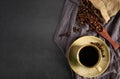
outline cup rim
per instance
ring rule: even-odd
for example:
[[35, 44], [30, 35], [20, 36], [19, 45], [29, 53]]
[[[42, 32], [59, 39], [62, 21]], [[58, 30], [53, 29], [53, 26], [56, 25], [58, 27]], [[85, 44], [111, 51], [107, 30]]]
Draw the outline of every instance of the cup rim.
[[[77, 61], [79, 64], [80, 65], [87, 68], [92, 68], [98, 65], [99, 64], [102, 57], [101, 54], [101, 50], [96, 46], [92, 44], [87, 44], [82, 46], [78, 49], [77, 54]], [[98, 53], [98, 57], [99, 55], [98, 60], [93, 66], [86, 66], [81, 63], [79, 57], [80, 52], [82, 49], [83, 48], [88, 46], [91, 46], [97, 49]]]
[[[105, 42], [99, 38], [94, 36], [82, 36], [84, 37], [80, 37], [73, 42], [70, 46], [66, 54], [67, 56], [68, 62], [72, 70], [77, 74], [81, 76], [89, 78], [96, 77], [104, 73], [107, 69], [110, 63], [110, 50]], [[98, 43], [102, 46], [103, 52], [102, 51], [101, 49], [101, 51], [102, 53], [98, 53], [102, 55], [99, 56], [102, 56], [100, 60], [99, 61], [100, 63], [96, 65], [96, 68], [94, 64], [94, 67], [88, 68], [90, 67], [80, 66], [80, 64], [76, 63], [74, 63], [74, 62], [70, 60], [72, 55], [76, 56], [77, 57], [78, 55], [73, 55], [76, 54], [77, 53], [78, 54], [78, 51], [81, 49], [79, 48], [74, 51], [74, 48], [72, 47], [79, 46], [77, 47], [81, 46], [80, 47], [82, 46], [83, 48], [86, 43], [87, 45], [91, 43], [91, 42], [94, 43]], [[97, 46], [96, 44], [96, 48], [100, 48]], [[104, 54], [105, 57], [103, 57]], [[75, 52], [76, 50], [77, 52]], [[79, 59], [75, 59], [77, 60]]]

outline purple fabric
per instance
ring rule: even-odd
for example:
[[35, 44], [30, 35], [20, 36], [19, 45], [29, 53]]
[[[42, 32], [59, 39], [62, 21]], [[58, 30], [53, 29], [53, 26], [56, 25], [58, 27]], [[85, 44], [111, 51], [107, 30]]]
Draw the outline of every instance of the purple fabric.
[[[77, 23], [76, 25], [76, 16], [78, 9], [78, 5], [80, 5], [79, 2], [81, 0], [66, 0], [63, 11], [61, 16], [61, 20], [60, 23], [59, 23], [54, 36], [54, 40], [55, 42], [62, 51], [65, 54], [67, 51], [72, 42], [78, 38], [79, 37], [88, 35], [92, 35], [100, 38], [104, 41], [106, 42], [110, 49], [111, 57], [111, 61], [109, 66], [105, 73], [104, 73], [101, 75], [95, 78], [88, 78], [91, 79], [120, 79], [120, 66], [119, 68], [120, 64], [120, 48], [115, 52], [112, 47], [105, 39], [100, 36], [96, 32], [92, 31], [89, 31], [89, 25], [87, 24], [86, 23], [83, 27], [82, 25], [79, 33], [77, 33], [73, 32], [73, 29], [71, 28], [75, 27], [73, 26], [78, 27]], [[120, 11], [119, 11], [116, 16], [113, 16], [108, 23], [104, 24], [104, 26], [112, 38], [113, 39], [119, 43], [120, 43]], [[89, 79], [78, 75], [73, 72], [73, 74], [72, 74], [74, 79]], [[61, 34], [67, 32], [71, 32], [70, 36], [68, 37], [59, 37], [60, 33]]]

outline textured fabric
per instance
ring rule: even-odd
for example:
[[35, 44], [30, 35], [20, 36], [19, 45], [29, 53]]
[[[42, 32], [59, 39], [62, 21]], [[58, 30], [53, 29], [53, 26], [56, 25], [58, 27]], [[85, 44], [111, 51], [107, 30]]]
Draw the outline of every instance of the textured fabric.
[[[101, 75], [95, 78], [90, 78], [91, 79], [120, 79], [120, 66], [119, 68], [120, 62], [120, 48], [115, 52], [113, 48], [112, 47], [109, 42], [108, 42], [98, 34], [96, 32], [92, 31], [89, 30], [89, 26], [90, 25], [86, 24], [82, 26], [80, 26], [81, 28], [79, 33], [77, 33], [73, 32], [73, 28], [74, 26], [79, 27], [76, 23], [76, 17], [78, 9], [78, 5], [80, 5], [79, 2], [81, 0], [66, 0], [63, 11], [61, 16], [61, 20], [57, 27], [54, 37], [54, 40], [55, 42], [65, 55], [66, 55], [66, 53], [68, 49], [72, 42], [76, 40], [79, 36], [80, 37], [88, 35], [92, 35], [100, 38], [104, 41], [105, 41], [109, 48], [110, 48], [111, 58], [110, 64], [107, 70]], [[120, 42], [120, 10], [118, 13], [109, 20], [109, 22], [103, 25], [105, 27], [109, 34], [112, 38], [114, 40], [118, 42], [119, 44]], [[73, 77], [73, 79], [89, 79], [89, 78], [85, 78], [76, 74], [73, 71], [73, 74], [71, 74]], [[69, 32], [71, 33], [69, 37], [65, 37], [65, 36], [62, 37], [58, 36], [62, 33], [66, 33], [64, 32]]]

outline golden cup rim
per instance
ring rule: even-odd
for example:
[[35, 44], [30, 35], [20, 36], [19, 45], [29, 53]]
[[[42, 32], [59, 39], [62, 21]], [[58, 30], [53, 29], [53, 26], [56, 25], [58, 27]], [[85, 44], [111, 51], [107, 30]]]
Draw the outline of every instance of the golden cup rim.
[[[84, 36], [77, 39], [71, 45], [69, 48], [66, 54], [67, 55], [68, 62], [69, 64], [72, 69], [77, 74], [84, 77], [83, 77], [92, 78], [92, 77], [96, 77], [104, 73], [108, 67], [110, 63], [110, 49], [107, 47], [106, 43], [102, 40], [99, 38], [94, 36]], [[106, 66], [104, 67], [104, 69], [102, 69], [102, 71], [99, 73], [94, 75], [82, 75], [79, 73], [79, 71], [77, 71], [77, 69], [76, 69], [77, 67], [79, 68], [80, 66], [84, 68], [92, 69], [93, 67], [90, 67], [90, 68], [84, 66], [81, 66], [81, 64], [80, 63], [78, 65], [75, 66], [71, 62], [69, 58], [69, 53], [72, 53], [70, 51], [72, 46], [76, 45], [79, 46], [79, 44], [75, 44], [77, 40], [78, 41], [78, 40], [81, 41], [80, 39], [84, 39], [84, 38], [91, 38], [97, 40], [98, 42], [101, 42], [104, 45], [105, 48], [104, 49], [105, 49], [105, 51], [107, 51], [107, 57], [109, 58], [107, 59], [107, 63], [105, 64]], [[79, 48], [79, 50], [77, 50], [77, 56], [78, 56], [79, 53], [78, 52], [81, 49]], [[104, 60], [102, 60], [104, 58], [100, 57], [100, 59], [99, 62]], [[94, 68], [95, 66], [100, 65], [99, 63], [97, 65], [94, 65]], [[77, 61], [78, 61], [78, 57], [77, 57]], [[101, 56], [101, 53], [99, 53], [100, 55]], [[96, 48], [99, 48], [96, 46]], [[82, 41], [83, 43], [84, 41]], [[83, 46], [84, 47], [84, 45]], [[87, 39], [88, 40], [88, 39]], [[88, 45], [88, 44], [87, 44]], [[82, 48], [81, 48], [82, 49]]]

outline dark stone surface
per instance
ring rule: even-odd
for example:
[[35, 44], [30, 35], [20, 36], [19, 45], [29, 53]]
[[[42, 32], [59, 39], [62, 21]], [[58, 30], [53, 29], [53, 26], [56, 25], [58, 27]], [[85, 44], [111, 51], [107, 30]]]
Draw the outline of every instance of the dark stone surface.
[[62, 53], [57, 47], [53, 41], [53, 37], [56, 27], [59, 22], [59, 20], [64, 3], [64, 0], [0, 0], [0, 79], [71, 79], [71, 75], [70, 70], [65, 57]]

